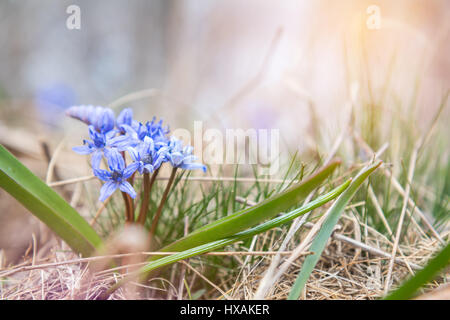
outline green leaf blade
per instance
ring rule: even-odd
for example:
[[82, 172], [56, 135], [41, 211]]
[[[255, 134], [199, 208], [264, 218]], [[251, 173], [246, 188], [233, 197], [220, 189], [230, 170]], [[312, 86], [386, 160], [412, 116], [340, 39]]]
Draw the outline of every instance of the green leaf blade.
[[97, 248], [101, 245], [102, 241], [93, 228], [92, 229], [82, 216], [52, 189], [36, 176], [9, 152], [4, 147], [0, 145], [0, 186], [9, 193], [25, 207], [59, 236], [75, 251], [85, 256], [89, 256]]
[[322, 253], [325, 247], [327, 242], [331, 235], [335, 226], [348, 203], [366, 178], [382, 164], [382, 160], [369, 166], [361, 171], [355, 178], [349, 187], [337, 200], [330, 209], [329, 214], [312, 243], [309, 250], [315, 253], [306, 258], [303, 264], [300, 272], [292, 288], [288, 297], [289, 300], [297, 300], [299, 297]]
[[143, 275], [158, 268], [166, 266], [181, 260], [186, 259], [215, 250], [219, 249], [236, 242], [241, 241], [274, 228], [291, 221], [296, 218], [336, 198], [349, 187], [351, 180], [350, 179], [326, 194], [319, 197], [305, 205], [279, 217], [270, 220], [256, 227], [244, 231], [229, 237], [204, 244], [167, 256], [158, 259], [150, 262], [146, 265], [138, 270], [136, 273], [121, 281], [108, 290], [110, 293], [122, 285], [123, 283], [137, 275]]
[[443, 269], [450, 264], [450, 244], [447, 244], [435, 257], [431, 259], [423, 269], [419, 271], [411, 278], [405, 282], [397, 289], [384, 298], [386, 300], [404, 300], [412, 298], [418, 289], [430, 281]]
[[[320, 185], [340, 164], [340, 160], [335, 160], [307, 179], [293, 186], [287, 190], [252, 207], [241, 210], [198, 229], [181, 239], [161, 249], [161, 251], [181, 251], [233, 235], [247, 229], [284, 211], [294, 206], [306, 198], [308, 194]], [[153, 257], [149, 260], [154, 260], [159, 257]]]

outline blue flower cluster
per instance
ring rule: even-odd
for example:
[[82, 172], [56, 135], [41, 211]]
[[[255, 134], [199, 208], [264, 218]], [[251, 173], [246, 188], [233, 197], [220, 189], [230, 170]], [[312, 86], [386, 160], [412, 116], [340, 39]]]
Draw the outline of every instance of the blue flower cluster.
[[[136, 172], [149, 174], [155, 172], [163, 163], [168, 162], [175, 168], [180, 168], [186, 170], [202, 169], [206, 173], [206, 167], [202, 164], [194, 162], [198, 159], [192, 154], [193, 148], [189, 146], [184, 146], [181, 140], [168, 136], [169, 130], [168, 126], [163, 126], [162, 120], [157, 122], [155, 117], [151, 122], [143, 124], [133, 119], [133, 111], [129, 108], [123, 109], [116, 119], [113, 111], [109, 108], [97, 106], [83, 106], [71, 106], [66, 113], [70, 117], [80, 120], [88, 125], [90, 140], [84, 140], [82, 146], [72, 148], [75, 152], [85, 155], [91, 155], [91, 162], [94, 175], [105, 182], [100, 191], [100, 201], [104, 201], [118, 189], [129, 194], [133, 199], [137, 196], [134, 188], [127, 180]], [[109, 170], [100, 169], [101, 162], [104, 157], [107, 162]], [[133, 162], [127, 166], [124, 159], [125, 153], [129, 154]]]

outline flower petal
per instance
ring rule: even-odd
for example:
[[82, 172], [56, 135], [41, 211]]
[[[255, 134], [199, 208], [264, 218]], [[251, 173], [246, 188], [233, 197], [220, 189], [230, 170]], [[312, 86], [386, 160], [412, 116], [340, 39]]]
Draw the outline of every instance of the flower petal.
[[94, 175], [104, 181], [108, 181], [111, 180], [111, 173], [109, 171], [100, 169], [94, 169], [93, 171]]
[[95, 108], [91, 105], [82, 105], [78, 106], [73, 106], [68, 109], [67, 108], [66, 115], [79, 120], [82, 121], [87, 124], [91, 124], [89, 120], [89, 115], [92, 111]]
[[200, 169], [204, 172], [206, 172], [207, 169], [206, 166], [200, 163], [184, 163], [179, 167], [186, 170], [193, 170]]
[[119, 184], [113, 181], [107, 181], [102, 187], [100, 191], [100, 194], [99, 201], [103, 202], [112, 195], [117, 188], [118, 188]]
[[113, 139], [117, 133], [117, 130], [112, 130], [106, 133], [105, 134], [106, 139], [107, 141]]
[[125, 150], [127, 150], [131, 158], [135, 161], [140, 161], [140, 156], [138, 152], [135, 148], [131, 147], [129, 147]]
[[91, 162], [92, 168], [97, 169], [100, 167], [101, 161], [103, 157], [103, 152], [100, 150], [96, 150], [92, 156]]
[[148, 173], [152, 173], [154, 170], [154, 166], [150, 164], [147, 164], [143, 166], [146, 172]]
[[86, 155], [90, 154], [95, 150], [85, 145], [83, 146], [81, 146], [73, 147], [72, 150], [77, 153], [82, 155]]
[[126, 135], [121, 135], [116, 137], [109, 140], [108, 143], [109, 146], [116, 148], [120, 151], [124, 151], [125, 150], [129, 147], [134, 146], [139, 142], [131, 137], [132, 136]]
[[117, 118], [117, 120], [116, 122], [118, 126], [125, 124], [127, 125], [131, 125], [132, 123], [133, 112], [131, 108], [124, 108], [120, 113]]
[[122, 124], [121, 126], [120, 124], [120, 129], [126, 133], [126, 136], [128, 136], [132, 139], [134, 140], [138, 140], [138, 134], [136, 130], [136, 129], [131, 126], [126, 124]]
[[105, 156], [107, 159], [109, 168], [113, 171], [123, 171], [125, 168], [125, 162], [122, 156], [117, 149], [105, 149]]
[[153, 169], [155, 169], [155, 170], [160, 167], [163, 162], [167, 160], [166, 159], [165, 156], [158, 156], [155, 160], [154, 158], [153, 165]]
[[112, 110], [108, 108], [104, 108], [97, 119], [96, 124], [96, 129], [102, 133], [105, 133], [110, 131], [114, 128], [115, 124], [114, 114]]
[[122, 181], [119, 186], [120, 190], [127, 193], [134, 199], [136, 197], [136, 193], [131, 184], [126, 181]]
[[96, 136], [97, 132], [94, 126], [93, 125], [89, 125], [88, 127], [90, 138], [93, 140], [95, 140], [97, 136], [97, 134]]
[[146, 153], [150, 153], [154, 151], [154, 144], [153, 139], [147, 136], [144, 138], [143, 145], [143, 151]]
[[177, 167], [181, 165], [184, 158], [183, 154], [179, 152], [173, 152], [167, 155], [167, 156], [169, 160], [173, 166]]
[[198, 158], [197, 156], [191, 155], [187, 155], [189, 156], [185, 156], [183, 159], [183, 162], [186, 163], [191, 163], [197, 160]]
[[139, 162], [134, 162], [125, 168], [122, 175], [124, 179], [127, 179], [139, 168], [140, 164]]

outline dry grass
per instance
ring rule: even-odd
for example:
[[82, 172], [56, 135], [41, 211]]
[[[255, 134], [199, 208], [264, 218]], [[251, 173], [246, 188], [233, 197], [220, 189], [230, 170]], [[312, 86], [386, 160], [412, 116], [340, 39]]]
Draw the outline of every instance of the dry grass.
[[[3, 278], [0, 298], [9, 300], [38, 299], [58, 300], [65, 299], [101, 299], [106, 289], [137, 266], [142, 265], [142, 260], [122, 260], [131, 255], [110, 255], [105, 258], [120, 258], [125, 265], [113, 268], [107, 267], [99, 268], [98, 258], [81, 259], [52, 238], [53, 250], [43, 258], [35, 260], [39, 252], [33, 248], [33, 254], [21, 264], [8, 268], [0, 269], [0, 278]], [[302, 299], [375, 299], [382, 296], [388, 269], [388, 259], [375, 256], [333, 236], [306, 286]], [[200, 258], [187, 261], [188, 266], [194, 260], [193, 267], [188, 267], [185, 271], [186, 282], [192, 285], [197, 281], [208, 283], [207, 287], [212, 289], [201, 298], [218, 299], [228, 298], [235, 299], [251, 299], [256, 291], [265, 272], [270, 264], [273, 254], [262, 255], [259, 251], [269, 243], [275, 253], [280, 244], [277, 229], [258, 236], [253, 243], [254, 255], [243, 255], [244, 251], [229, 254], [240, 263], [240, 271], [237, 278], [229, 275], [224, 271], [219, 273], [223, 283], [211, 282], [203, 273], [206, 267], [198, 263]], [[170, 279], [156, 277], [145, 284], [131, 283], [113, 293], [108, 299], [152, 299], [179, 298], [179, 283], [183, 280], [175, 276]], [[400, 246], [407, 262], [412, 264], [423, 265], [435, 253], [439, 246], [439, 241], [420, 236], [412, 230], [407, 237], [409, 244]], [[286, 299], [300, 269], [303, 257], [296, 260], [270, 291], [265, 299]], [[387, 252], [391, 250], [393, 243], [370, 227], [368, 234], [364, 241], [365, 245]], [[361, 225], [356, 225], [352, 217], [347, 216], [341, 220], [345, 224], [335, 233], [352, 238], [359, 238]], [[408, 269], [400, 263], [395, 263], [392, 272], [392, 278], [396, 284], [408, 275]], [[427, 291], [447, 282], [449, 278], [446, 274], [428, 286]], [[288, 249], [294, 249], [299, 239], [289, 242]], [[179, 268], [186, 262], [176, 264], [173, 268]], [[186, 290], [181, 298], [188, 298]], [[141, 259], [146, 254], [140, 254]]]
[[[326, 299], [376, 299], [383, 296], [383, 290], [388, 268], [388, 259], [375, 256], [365, 251], [361, 251], [353, 245], [342, 241], [334, 237], [329, 243], [310, 278], [301, 299], [321, 300]], [[248, 269], [243, 268], [243, 273], [233, 289], [233, 298], [240, 299], [249, 299], [254, 295], [267, 268], [272, 260], [268, 257], [259, 260], [259, 262]], [[413, 243], [401, 247], [408, 263], [422, 265], [435, 253], [439, 246], [438, 241], [412, 236]], [[292, 264], [288, 270], [269, 292], [265, 299], [286, 299], [301, 267], [304, 258], [300, 258]], [[393, 245], [383, 236], [373, 233], [368, 236], [364, 242], [368, 246], [388, 252]], [[408, 275], [408, 268], [398, 263], [394, 265], [392, 276], [396, 284]], [[354, 224], [348, 221], [339, 233], [354, 238], [356, 233]], [[448, 281], [449, 279], [442, 278], [429, 286], [434, 289], [441, 283]], [[290, 247], [295, 247], [295, 243], [291, 243]], [[258, 243], [264, 240], [259, 238]]]

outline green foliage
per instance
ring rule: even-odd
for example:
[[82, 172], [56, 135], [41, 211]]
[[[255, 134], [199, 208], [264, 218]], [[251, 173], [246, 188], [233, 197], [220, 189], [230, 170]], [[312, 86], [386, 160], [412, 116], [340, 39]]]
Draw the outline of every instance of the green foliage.
[[450, 263], [450, 244], [447, 244], [437, 255], [428, 262], [426, 266], [411, 278], [408, 280], [396, 290], [387, 296], [384, 300], [404, 300], [412, 298], [418, 289], [430, 281], [444, 268]]
[[32, 213], [49, 227], [53, 231], [58, 235], [75, 251], [85, 256], [89, 256], [101, 245], [102, 241], [95, 231], [89, 225], [68, 203], [29, 170], [0, 144], [0, 187], [9, 193]]
[[318, 233], [315, 237], [309, 249], [314, 253], [307, 257], [304, 262], [301, 270], [290, 292], [288, 299], [293, 300], [298, 299], [310, 275], [318, 261], [336, 224], [345, 208], [360, 186], [370, 174], [383, 163], [380, 161], [363, 169], [355, 178], [348, 189], [343, 193], [330, 209], [327, 217]]
[[[270, 220], [258, 226], [225, 238], [223, 239], [217, 240], [188, 249], [169, 256], [163, 257], [149, 263], [136, 272], [141, 275], [170, 264], [205, 253], [225, 247], [239, 241], [241, 241], [272, 229], [291, 221], [296, 218], [336, 198], [349, 187], [351, 180], [349, 180], [326, 194], [321, 196], [307, 204], [286, 214]], [[109, 290], [110, 292], [115, 290], [127, 280], [126, 278], [124, 281], [120, 282]], [[128, 279], [133, 278], [136, 274], [132, 274]]]
[[[196, 230], [179, 240], [161, 249], [161, 251], [181, 251], [233, 235], [255, 225], [300, 203], [309, 193], [320, 185], [334, 170], [340, 163], [339, 161], [334, 161], [307, 179], [293, 186], [287, 190], [272, 197], [252, 207], [244, 209], [222, 218]], [[152, 257], [152, 261], [159, 257]]]

